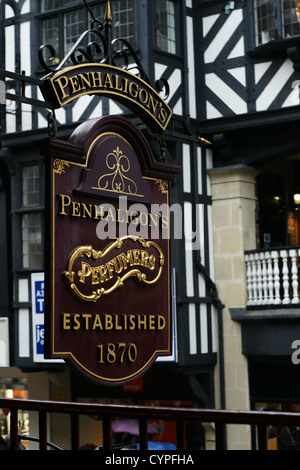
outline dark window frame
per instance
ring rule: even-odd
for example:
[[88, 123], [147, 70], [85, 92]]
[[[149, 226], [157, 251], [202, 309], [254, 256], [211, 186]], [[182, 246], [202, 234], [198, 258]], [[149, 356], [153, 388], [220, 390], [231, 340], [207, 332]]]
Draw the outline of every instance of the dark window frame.
[[282, 2], [284, 0], [272, 0], [273, 5], [274, 37], [269, 39], [264, 42], [257, 43], [257, 28], [256, 5], [256, 0], [253, 1], [254, 17], [255, 43], [255, 46], [259, 47], [260, 46], [266, 44], [275, 40], [280, 40], [298, 37], [300, 37], [300, 27], [298, 33], [292, 34], [289, 36], [285, 34], [285, 29], [288, 23], [285, 23], [283, 19], [283, 13], [284, 11]]
[[273, 39], [261, 44], [256, 43], [257, 28], [255, 6], [255, 0], [249, 3], [249, 10], [247, 10], [251, 19], [251, 27], [249, 23], [250, 30], [252, 30], [251, 38], [248, 42], [248, 47], [247, 54], [251, 57], [262, 58], [267, 59], [274, 58], [274, 54], [286, 56], [290, 47], [297, 45], [300, 45], [300, 33], [296, 35], [288, 37], [284, 37], [283, 32], [282, 12], [281, 5], [281, 0], [273, 0], [275, 5], [275, 37]]
[[166, 50], [162, 49], [157, 46], [156, 20], [156, 15], [157, 11], [156, 4], [156, 0], [154, 0], [153, 5], [153, 33], [153, 46], [155, 53], [160, 54], [166, 55], [172, 57], [180, 56], [182, 53], [182, 45], [180, 39], [182, 29], [180, 21], [181, 11], [181, 2], [177, 0], [170, 0], [174, 3], [175, 25], [175, 52], [170, 52]]
[[[43, 270], [44, 266], [44, 212], [45, 208], [44, 191], [44, 164], [42, 160], [38, 159], [26, 160], [19, 164], [16, 179], [17, 177], [18, 186], [21, 190], [18, 195], [16, 202], [15, 214], [17, 218], [17, 233], [21, 234], [21, 239], [15, 247], [17, 251], [16, 258], [17, 263], [16, 268], [17, 271], [34, 272]], [[29, 266], [24, 266], [23, 237], [23, 216], [33, 214], [40, 214], [41, 218], [40, 222], [41, 236], [41, 260], [39, 266], [33, 266], [29, 264]], [[31, 166], [38, 166], [39, 172], [39, 202], [35, 204], [23, 205], [23, 168]]]

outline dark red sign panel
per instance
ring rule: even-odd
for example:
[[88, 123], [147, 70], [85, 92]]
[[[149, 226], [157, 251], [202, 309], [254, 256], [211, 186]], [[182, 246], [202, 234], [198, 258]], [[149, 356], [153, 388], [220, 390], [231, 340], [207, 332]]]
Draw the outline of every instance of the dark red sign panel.
[[130, 121], [120, 117], [111, 117], [85, 123], [77, 128], [67, 143], [52, 138], [43, 150], [47, 163], [46, 173], [48, 202], [46, 226], [47, 240], [45, 331], [46, 337], [46, 357], [51, 358], [62, 358], [70, 362], [82, 373], [90, 379], [111, 385], [118, 385], [135, 379], [145, 372], [158, 356], [171, 354], [172, 336], [171, 316], [172, 305], [170, 269], [171, 265], [170, 220], [168, 210], [170, 203], [170, 181], [178, 171], [178, 167], [168, 165], [156, 161], [144, 136]]

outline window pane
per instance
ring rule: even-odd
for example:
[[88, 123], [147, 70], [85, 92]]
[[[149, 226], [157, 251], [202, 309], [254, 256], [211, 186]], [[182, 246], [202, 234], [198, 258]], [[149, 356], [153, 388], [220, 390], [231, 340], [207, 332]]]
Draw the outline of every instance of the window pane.
[[23, 267], [25, 268], [42, 267], [42, 249], [41, 214], [26, 214], [22, 216], [22, 245], [23, 251]]
[[156, 46], [161, 50], [172, 53], [176, 53], [175, 16], [175, 5], [173, 1], [167, 0], [156, 0]]
[[23, 168], [23, 206], [28, 206], [35, 205], [40, 203], [39, 179], [39, 169], [38, 165], [28, 166]]
[[113, 21], [114, 33], [114, 37], [119, 37], [125, 39], [129, 42], [133, 44], [134, 34], [134, 27], [133, 29], [134, 21], [134, 15], [133, 0], [118, 0], [113, 2], [111, 6], [112, 10]]
[[46, 12], [50, 11], [57, 10], [61, 7], [66, 7], [70, 5], [76, 3], [74, 4], [78, 3], [82, 4], [82, 1], [76, 0], [41, 0], [41, 7], [40, 11], [42, 12]]
[[65, 28], [64, 30], [65, 34], [64, 49], [64, 54], [66, 55], [80, 36], [85, 30], [84, 19], [84, 14], [83, 9], [79, 9], [81, 10], [77, 10], [64, 14], [64, 24]]
[[282, 0], [282, 10], [283, 32], [283, 36], [288, 37], [300, 34], [300, 29], [299, 25], [300, 21], [300, 0]]
[[255, 4], [256, 26], [256, 44], [260, 45], [275, 39], [275, 15], [274, 0], [256, 0]]
[[[54, 47], [56, 54], [59, 55], [59, 24], [58, 17], [54, 17], [46, 20], [41, 21], [42, 35], [42, 44], [49, 44]], [[52, 58], [50, 53], [48, 53], [48, 56], [44, 56], [46, 62], [49, 66], [59, 62], [59, 58]]]
[[[113, 38], [121, 38], [125, 39], [133, 45], [134, 35], [134, 9], [133, 0], [117, 0], [111, 2], [112, 15], [113, 19], [112, 23], [113, 29]], [[102, 21], [104, 20], [106, 8], [106, 3], [102, 3], [91, 8], [95, 17], [100, 19]]]
[[78, 1], [74, 0], [62, 0], [63, 2], [63, 6], [65, 7], [72, 4], [74, 5], [75, 2], [75, 4], [78, 3], [82, 3], [82, 1], [76, 0]]
[[[102, 3], [91, 7], [94, 17], [100, 19], [102, 22], [104, 19], [106, 8], [106, 4]], [[89, 12], [89, 25], [92, 18]]]
[[60, 7], [60, 0], [41, 0], [41, 12], [44, 12], [57, 9]]

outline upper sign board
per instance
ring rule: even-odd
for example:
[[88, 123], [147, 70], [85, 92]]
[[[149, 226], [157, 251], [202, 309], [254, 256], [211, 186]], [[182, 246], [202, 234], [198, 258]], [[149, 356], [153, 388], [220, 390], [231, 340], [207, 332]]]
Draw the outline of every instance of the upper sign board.
[[159, 94], [147, 83], [137, 76], [125, 70], [111, 65], [91, 63], [74, 66], [57, 73], [52, 76], [43, 80], [43, 84], [41, 90], [46, 100], [52, 104], [54, 109], [59, 108], [84, 95], [100, 95], [111, 98], [127, 107], [144, 121], [153, 132], [163, 132], [167, 127], [173, 112]]

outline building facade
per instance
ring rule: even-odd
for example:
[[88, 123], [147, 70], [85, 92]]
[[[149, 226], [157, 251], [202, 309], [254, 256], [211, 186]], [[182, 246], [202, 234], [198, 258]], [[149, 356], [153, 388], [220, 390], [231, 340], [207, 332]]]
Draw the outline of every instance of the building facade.
[[[296, 127], [299, 109], [297, 52], [299, 37], [299, 2], [271, 1], [248, 1], [244, 2], [228, 2], [223, 11], [221, 3], [204, 2], [202, 11], [203, 39], [202, 113], [200, 126], [202, 134], [214, 143], [213, 171], [211, 172], [214, 238], [215, 269], [219, 294], [226, 307], [224, 334], [227, 406], [234, 409], [238, 395], [228, 392], [235, 390], [243, 401], [245, 388], [249, 390], [248, 400], [251, 409], [269, 409], [296, 410], [298, 406], [297, 340], [299, 336], [298, 265], [298, 212], [297, 197], [299, 157]], [[277, 446], [285, 445], [274, 438]], [[286, 434], [282, 439], [289, 441]]]
[[[99, 26], [105, 15], [107, 1], [66, 1], [5, 0], [0, 3], [1, 39], [0, 57], [2, 69], [11, 73], [1, 77], [0, 124], [0, 209], [2, 224], [0, 239], [2, 257], [0, 308], [0, 376], [2, 393], [41, 399], [144, 403], [163, 403], [210, 408], [245, 409], [258, 408], [297, 409], [297, 352], [299, 303], [298, 292], [298, 208], [292, 197], [298, 193], [298, 141], [299, 79], [298, 62], [299, 2], [253, 0], [231, 2], [192, 0], [121, 0], [111, 1], [113, 38], [124, 37], [133, 47], [151, 83], [163, 78], [168, 82], [170, 90], [167, 101], [173, 112], [172, 120], [162, 136], [154, 134], [124, 107], [105, 97], [85, 96], [53, 112], [45, 106], [36, 82], [61, 63], [82, 32]], [[99, 387], [84, 381], [63, 363], [44, 360], [41, 354], [44, 324], [36, 319], [43, 300], [44, 238], [44, 161], [39, 151], [39, 142], [51, 135], [67, 140], [75, 128], [85, 120], [114, 114], [121, 115], [133, 120], [144, 133], [156, 157], [181, 166], [182, 170], [172, 185], [172, 203], [180, 206], [180, 219], [174, 220], [176, 236], [173, 240], [174, 354], [168, 360], [158, 361], [138, 382], [122, 387]], [[250, 448], [254, 438], [248, 429], [237, 432], [228, 428], [228, 443], [231, 448]], [[51, 440], [68, 447], [68, 423], [55, 422], [54, 417], [51, 426]], [[209, 448], [213, 429], [199, 425], [190, 446]], [[96, 421], [89, 420], [82, 444], [95, 444]], [[30, 417], [30, 434], [35, 432], [34, 418]], [[96, 48], [91, 54], [101, 57], [101, 51]], [[39, 51], [39, 46], [51, 44]]]

